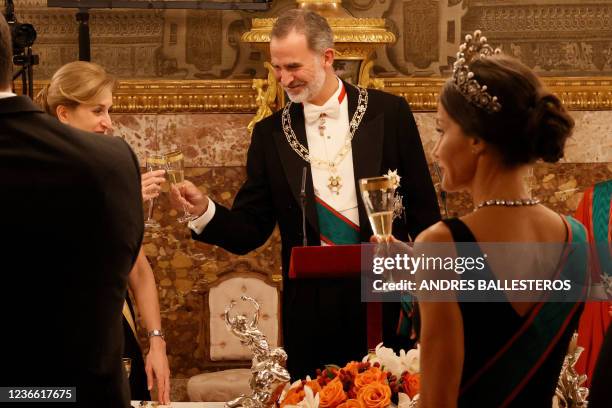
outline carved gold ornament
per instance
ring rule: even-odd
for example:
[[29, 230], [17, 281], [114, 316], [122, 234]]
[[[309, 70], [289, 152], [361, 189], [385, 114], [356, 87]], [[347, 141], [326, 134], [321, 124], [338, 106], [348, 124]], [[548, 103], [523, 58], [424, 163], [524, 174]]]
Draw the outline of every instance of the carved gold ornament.
[[[257, 92], [253, 87], [253, 80], [125, 80], [119, 79], [120, 83], [114, 94], [114, 104], [112, 109], [113, 113], [136, 113], [143, 114], [166, 113], [257, 113], [258, 107], [256, 102]], [[543, 81], [549, 90], [559, 97], [569, 110], [612, 110], [612, 77], [544, 77]], [[398, 77], [380, 79], [384, 84], [385, 91], [405, 98], [410, 105], [412, 111], [421, 112], [431, 112], [436, 110], [440, 91], [446, 78], [420, 78]], [[35, 81], [35, 95], [49, 81]], [[19, 81], [15, 81], [15, 87], [18, 92], [21, 88]]]

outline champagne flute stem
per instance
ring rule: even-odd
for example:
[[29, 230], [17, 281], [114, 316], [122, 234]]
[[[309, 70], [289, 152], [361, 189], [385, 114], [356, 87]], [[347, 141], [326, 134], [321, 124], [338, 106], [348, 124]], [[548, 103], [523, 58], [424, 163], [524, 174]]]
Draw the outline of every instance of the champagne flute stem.
[[154, 204], [155, 200], [155, 198], [151, 198], [149, 201], [149, 205], [148, 212], [147, 221], [151, 221], [153, 213]]

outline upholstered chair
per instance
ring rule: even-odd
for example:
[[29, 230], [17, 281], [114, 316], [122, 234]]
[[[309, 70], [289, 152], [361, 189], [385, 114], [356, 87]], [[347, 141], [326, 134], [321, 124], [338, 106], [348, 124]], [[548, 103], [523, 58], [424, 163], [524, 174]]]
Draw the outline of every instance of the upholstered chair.
[[260, 305], [258, 328], [267, 336], [270, 347], [274, 347], [280, 344], [280, 283], [272, 281], [267, 273], [251, 271], [247, 263], [243, 263], [219, 274], [218, 279], [206, 285], [203, 291], [204, 297], [204, 310], [199, 342], [202, 352], [195, 355], [204, 355], [204, 367], [207, 372], [191, 377], [187, 385], [187, 391], [190, 401], [228, 401], [243, 394], [250, 395], [249, 383], [252, 352], [246, 347], [241, 345], [236, 336], [227, 330], [224, 318], [224, 310], [232, 301], [236, 302], [229, 315], [245, 314], [250, 318], [254, 312], [253, 305], [240, 299], [243, 294], [254, 298]]

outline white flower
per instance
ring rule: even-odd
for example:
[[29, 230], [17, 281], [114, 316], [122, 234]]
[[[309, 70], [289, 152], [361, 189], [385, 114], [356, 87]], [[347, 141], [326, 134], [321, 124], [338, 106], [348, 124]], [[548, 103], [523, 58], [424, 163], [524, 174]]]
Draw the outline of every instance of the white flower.
[[391, 348], [384, 347], [383, 343], [379, 343], [376, 347], [375, 352], [364, 357], [363, 362], [369, 361], [372, 365], [373, 364], [378, 362], [384, 370], [390, 372], [398, 378], [400, 377], [403, 371], [400, 359]]
[[291, 408], [319, 408], [319, 394], [314, 395], [313, 391], [309, 386], [305, 386], [304, 389], [305, 395], [302, 401], [301, 401], [296, 405], [287, 405], [284, 407]]
[[301, 380], [296, 380], [295, 382], [291, 384], [287, 383], [283, 389], [280, 396], [278, 400], [282, 402], [285, 398], [288, 392], [288, 391], [301, 385]]
[[390, 348], [384, 347], [382, 342], [376, 346], [374, 353], [369, 354], [362, 359], [363, 362], [369, 362], [372, 364], [378, 362], [384, 370], [389, 371], [398, 378], [406, 371], [410, 374], [414, 374], [420, 371], [419, 359], [420, 351], [418, 344], [416, 349], [412, 349], [407, 352], [402, 349], [399, 354], [399, 356]]
[[305, 393], [305, 397], [304, 398], [298, 405], [299, 405], [304, 408], [318, 408], [319, 404], [319, 392], [315, 395], [313, 395], [313, 391], [312, 390], [309, 386], [305, 386], [304, 389]]
[[400, 185], [400, 181], [401, 177], [397, 174], [397, 170], [393, 170], [393, 171], [389, 169], [386, 175], [385, 176], [391, 183], [393, 188], [398, 188]]
[[398, 393], [398, 402], [397, 407], [400, 408], [408, 408], [410, 404], [411, 400], [409, 396], [407, 394], [403, 393], [399, 392], [401, 393]]
[[401, 364], [403, 368], [403, 371], [408, 371], [409, 374], [414, 374], [420, 372], [420, 358], [419, 360], [420, 353], [419, 344], [416, 349], [412, 349], [407, 352], [400, 350], [400, 357]]
[[397, 407], [400, 408], [411, 408], [416, 407], [419, 396], [417, 393], [411, 401], [410, 397], [406, 394], [402, 392], [398, 393], [398, 403]]

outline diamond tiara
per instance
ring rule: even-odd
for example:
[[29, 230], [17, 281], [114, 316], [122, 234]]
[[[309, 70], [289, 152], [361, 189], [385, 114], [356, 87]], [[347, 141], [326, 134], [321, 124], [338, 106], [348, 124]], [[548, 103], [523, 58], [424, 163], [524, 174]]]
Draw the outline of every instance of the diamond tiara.
[[486, 37], [482, 36], [480, 30], [476, 30], [473, 36], [469, 34], [465, 36], [465, 43], [462, 43], [457, 54], [457, 59], [453, 66], [453, 81], [460, 91], [469, 102], [480, 108], [490, 113], [499, 112], [502, 106], [498, 101], [498, 98], [488, 93], [486, 85], [480, 85], [474, 78], [474, 73], [469, 70], [469, 65], [477, 59], [489, 57], [502, 52], [499, 48], [493, 49], [487, 42]]

